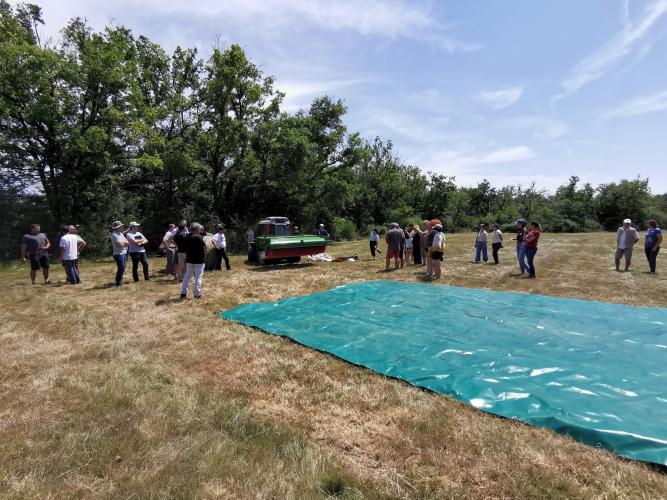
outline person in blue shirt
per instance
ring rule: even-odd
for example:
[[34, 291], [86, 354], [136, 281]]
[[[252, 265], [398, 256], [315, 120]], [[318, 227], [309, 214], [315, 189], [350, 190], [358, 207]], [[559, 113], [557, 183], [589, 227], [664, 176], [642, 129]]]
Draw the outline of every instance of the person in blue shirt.
[[325, 229], [324, 224], [319, 224], [319, 226], [318, 235], [327, 238], [330, 236], [327, 230]]
[[655, 220], [648, 220], [648, 228], [645, 234], [645, 251], [651, 273], [656, 274], [656, 266], [657, 256], [659, 252], [662, 241], [662, 231], [659, 229]]

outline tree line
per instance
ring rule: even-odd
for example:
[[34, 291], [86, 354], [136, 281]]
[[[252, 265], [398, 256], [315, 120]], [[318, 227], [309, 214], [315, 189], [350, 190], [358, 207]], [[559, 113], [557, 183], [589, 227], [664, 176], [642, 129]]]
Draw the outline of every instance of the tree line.
[[221, 221], [240, 236], [247, 226], [268, 215], [284, 215], [306, 230], [323, 221], [336, 237], [349, 237], [390, 220], [405, 224], [427, 218], [440, 217], [448, 231], [466, 230], [483, 221], [510, 225], [518, 217], [539, 220], [547, 231], [586, 231], [615, 228], [622, 218], [667, 220], [667, 195], [651, 195], [648, 179], [636, 178], [598, 186], [582, 185], [576, 175], [552, 194], [539, 189], [534, 184], [494, 187], [486, 180], [473, 187], [458, 187], [454, 176], [427, 172], [402, 161], [388, 138], [364, 138], [346, 127], [344, 102], [325, 96], [314, 99], [309, 108], [291, 114], [280, 109], [285, 95], [275, 88], [274, 80], [253, 63], [239, 45], [213, 48], [210, 57], [201, 58], [196, 49], [178, 47], [170, 54], [156, 43], [119, 25], [95, 31], [82, 19], [74, 18], [63, 28], [58, 43], [40, 40], [39, 26], [43, 23], [40, 7], [30, 4], [11, 5], [5, 0], [0, 0], [0, 210], [6, 216], [0, 258], [15, 258], [20, 234], [35, 220], [54, 234], [61, 223], [78, 224], [93, 252], [107, 252], [109, 223], [116, 219], [141, 221], [148, 238], [157, 241], [167, 222], [183, 218], [198, 221], [208, 227]]

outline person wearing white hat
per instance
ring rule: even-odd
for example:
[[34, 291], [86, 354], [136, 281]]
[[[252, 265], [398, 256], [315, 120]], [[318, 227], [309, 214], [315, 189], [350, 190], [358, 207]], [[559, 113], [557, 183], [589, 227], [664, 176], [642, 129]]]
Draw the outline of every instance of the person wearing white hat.
[[328, 232], [325, 228], [324, 224], [320, 223], [319, 226], [318, 235], [322, 237], [324, 237], [328, 239], [330, 236]]
[[124, 224], [120, 221], [113, 221], [112, 226], [111, 240], [112, 242], [112, 254], [117, 266], [115, 281], [116, 286], [121, 286], [123, 283], [124, 274], [126, 267], [126, 262], [129, 243], [124, 234], [123, 235]]
[[617, 245], [615, 255], [615, 270], [620, 272], [620, 261], [623, 256], [625, 259], [625, 271], [629, 271], [631, 263], [634, 244], [639, 240], [639, 235], [636, 229], [630, 225], [632, 224], [632, 220], [628, 218], [623, 221], [623, 225], [618, 228], [616, 237]]
[[149, 265], [146, 253], [145, 247], [148, 243], [148, 241], [141, 232], [138, 231], [140, 224], [134, 221], [129, 223], [129, 230], [124, 234], [129, 243], [128, 251], [132, 262], [132, 271], [134, 283], [139, 281], [138, 268], [140, 262], [142, 265], [144, 278], [145, 282], [150, 280], [149, 273]]

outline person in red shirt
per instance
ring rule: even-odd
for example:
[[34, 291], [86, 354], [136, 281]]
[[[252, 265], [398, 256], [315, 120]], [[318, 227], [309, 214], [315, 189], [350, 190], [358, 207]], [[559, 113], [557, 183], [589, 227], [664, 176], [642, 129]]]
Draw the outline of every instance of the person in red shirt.
[[534, 221], [530, 223], [530, 230], [525, 237], [524, 241], [529, 273], [528, 278], [534, 278], [536, 277], [535, 273], [534, 260], [538, 247], [538, 241], [541, 233], [539, 223]]

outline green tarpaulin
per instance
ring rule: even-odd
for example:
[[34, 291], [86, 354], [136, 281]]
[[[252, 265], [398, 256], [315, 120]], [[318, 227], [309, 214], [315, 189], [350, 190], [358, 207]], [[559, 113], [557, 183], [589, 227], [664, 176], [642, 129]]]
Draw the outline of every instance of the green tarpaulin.
[[247, 304], [222, 313], [222, 317], [279, 335], [409, 383], [455, 397], [488, 412], [564, 433], [588, 444], [606, 447], [625, 457], [667, 465], [667, 309], [634, 307], [609, 303], [393, 281], [374, 281], [345, 285], [325, 292], [269, 303]]

